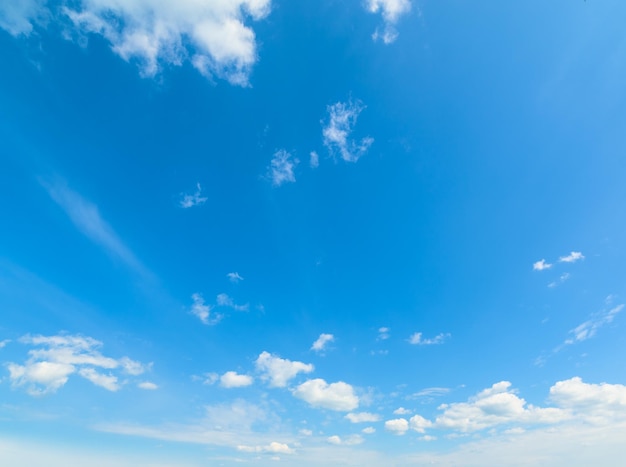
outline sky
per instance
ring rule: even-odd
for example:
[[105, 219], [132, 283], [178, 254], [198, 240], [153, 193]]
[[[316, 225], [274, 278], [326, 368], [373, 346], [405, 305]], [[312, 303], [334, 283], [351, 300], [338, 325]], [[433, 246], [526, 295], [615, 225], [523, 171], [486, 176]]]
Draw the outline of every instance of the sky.
[[81, 465], [158, 467], [314, 465], [379, 466], [620, 465], [626, 453], [626, 216], [626, 36], [623, 25], [626, 3], [620, 0], [488, 1], [377, 0], [292, 2], [283, 0], [3, 0], [0, 11], [0, 464], [20, 467]]

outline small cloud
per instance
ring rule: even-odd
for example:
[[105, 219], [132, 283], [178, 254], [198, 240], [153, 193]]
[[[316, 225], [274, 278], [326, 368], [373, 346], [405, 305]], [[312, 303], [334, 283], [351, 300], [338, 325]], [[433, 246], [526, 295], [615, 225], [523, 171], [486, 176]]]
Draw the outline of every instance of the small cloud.
[[591, 316], [591, 318], [570, 331], [573, 337], [566, 340], [563, 344], [568, 345], [583, 341], [588, 339], [594, 337], [599, 329], [604, 326], [611, 323], [615, 318], [624, 308], [624, 304], [620, 304], [608, 310], [604, 310]]
[[559, 258], [559, 262], [563, 262], [572, 263], [576, 262], [585, 258], [584, 255], [580, 252], [572, 251], [569, 255], [565, 256]]
[[534, 265], [533, 266], [533, 270], [541, 271], [544, 270], [548, 269], [552, 267], [552, 264], [547, 263], [544, 258], [532, 264]]
[[355, 394], [352, 386], [344, 382], [338, 382], [329, 384], [321, 378], [317, 378], [305, 382], [296, 387], [292, 392], [295, 397], [303, 400], [313, 407], [322, 408], [338, 411], [350, 411], [356, 409], [359, 404], [359, 397]]
[[327, 334], [323, 333], [318, 338], [312, 345], [311, 350], [318, 352], [325, 350], [327, 344], [334, 341], [335, 337], [331, 334]]
[[204, 300], [201, 294], [195, 292], [192, 296], [193, 303], [190, 309], [190, 313], [196, 316], [200, 319], [203, 324], [208, 325], [213, 325], [218, 323], [221, 318], [221, 315], [216, 315], [213, 319], [210, 318], [212, 309], [211, 305], [205, 304]]
[[382, 327], [378, 329], [378, 340], [385, 340], [389, 338], [390, 336], [389, 331], [390, 333], [390, 329], [387, 327]]
[[11, 340], [7, 339], [5, 340], [0, 341], [0, 349], [4, 348], [5, 346], [11, 342]]
[[226, 275], [228, 277], [229, 281], [236, 284], [237, 283], [244, 280], [244, 278], [237, 272], [231, 272]]
[[434, 441], [438, 438], [437, 437], [429, 435], [425, 435], [423, 436], [418, 438], [419, 440], [428, 442], [433, 441]]
[[292, 156], [290, 153], [283, 149], [282, 149], [275, 152], [268, 168], [268, 176], [271, 180], [273, 185], [277, 187], [289, 182], [294, 183], [296, 180], [294, 170], [300, 161]]
[[571, 276], [569, 273], [565, 273], [561, 275], [557, 281], [554, 281], [548, 284], [549, 289], [550, 288], [554, 288], [562, 284], [568, 280]]
[[338, 102], [327, 107], [329, 118], [328, 122], [323, 128], [323, 142], [331, 154], [338, 153], [343, 160], [347, 162], [355, 162], [366, 153], [374, 140], [370, 137], [364, 137], [359, 143], [351, 139], [351, 135], [356, 124], [358, 116], [366, 108], [360, 101], [354, 102], [348, 102]]
[[344, 417], [352, 423], [368, 423], [381, 421], [380, 420], [381, 417], [377, 414], [370, 413], [366, 412], [362, 412], [358, 413], [349, 413]]
[[362, 432], [366, 434], [372, 434], [376, 432], [376, 429], [373, 427], [367, 427], [363, 429]]
[[357, 445], [363, 443], [363, 438], [359, 435], [351, 435], [347, 437], [343, 438], [337, 435], [327, 437], [327, 441], [331, 444], [338, 445], [346, 445], [344, 446]]
[[406, 419], [402, 418], [389, 420], [385, 422], [385, 428], [386, 430], [398, 435], [404, 435], [408, 431], [409, 427], [409, 423]]
[[227, 388], [237, 388], [249, 386], [253, 384], [254, 380], [251, 376], [236, 373], [235, 371], [229, 371], [220, 376], [220, 386]]
[[306, 429], [302, 429], [298, 432], [303, 436], [312, 436], [313, 434], [312, 430]]
[[249, 311], [249, 304], [239, 305], [235, 304], [232, 298], [224, 293], [222, 293], [217, 296], [216, 300], [217, 306], [229, 307], [237, 311]]
[[424, 339], [421, 332], [417, 332], [412, 334], [409, 339], [409, 343], [413, 345], [434, 345], [443, 344], [446, 339], [450, 337], [450, 333], [442, 333], [432, 338]]
[[313, 365], [281, 358], [265, 351], [260, 354], [255, 363], [256, 369], [262, 374], [261, 379], [269, 382], [270, 387], [286, 387], [289, 381], [294, 378], [300, 373], [311, 373], [314, 369]]
[[154, 390], [158, 389], [158, 387], [155, 383], [147, 381], [143, 382], [142, 382], [137, 385], [140, 389], [149, 390]]
[[200, 183], [197, 183], [197, 188], [195, 192], [191, 194], [182, 194], [179, 204], [181, 208], [186, 209], [204, 204], [208, 198], [206, 197], [202, 197], [201, 194], [202, 191]]
[[310, 167], [314, 169], [319, 167], [319, 156], [316, 151], [311, 151], [310, 154], [310, 161], [309, 163]]
[[370, 13], [381, 13], [384, 23], [384, 27], [376, 29], [372, 36], [374, 41], [380, 39], [386, 44], [391, 44], [397, 39], [398, 35], [396, 25], [400, 18], [411, 10], [411, 4], [410, 0], [367, 0], [366, 7]]
[[399, 408], [393, 411], [394, 414], [399, 415], [407, 415], [411, 413], [411, 410], [406, 409], [402, 407]]
[[219, 379], [219, 375], [216, 373], [212, 372], [204, 375], [205, 377], [203, 381], [204, 386], [205, 385], [212, 385], [216, 383]]
[[286, 454], [291, 454], [296, 452], [286, 444], [276, 442], [272, 442], [268, 445], [262, 446], [254, 446], [238, 445], [237, 448], [238, 451], [252, 453], [263, 453]]

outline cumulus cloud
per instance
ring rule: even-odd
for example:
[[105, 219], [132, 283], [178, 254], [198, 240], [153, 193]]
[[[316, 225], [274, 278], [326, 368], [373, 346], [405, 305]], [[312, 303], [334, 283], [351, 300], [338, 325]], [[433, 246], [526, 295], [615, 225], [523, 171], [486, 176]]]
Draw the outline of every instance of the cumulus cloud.
[[370, 426], [363, 429], [362, 432], [366, 434], [372, 434], [376, 432], [376, 430], [375, 428]]
[[413, 345], [435, 345], [444, 343], [445, 340], [451, 336], [447, 333], [442, 333], [432, 338], [424, 339], [421, 332], [417, 332], [412, 334], [409, 339], [409, 343]]
[[325, 350], [327, 344], [334, 341], [334, 336], [331, 334], [322, 333], [318, 338], [312, 345], [311, 350], [318, 352]]
[[293, 158], [290, 153], [283, 149], [282, 149], [275, 152], [268, 168], [268, 176], [274, 186], [278, 187], [286, 183], [292, 183], [296, 181], [294, 170], [300, 160]]
[[338, 102], [327, 107], [328, 115], [328, 121], [323, 127], [322, 131], [324, 144], [332, 155], [337, 154], [345, 161], [350, 162], [355, 162], [366, 153], [374, 140], [370, 137], [365, 137], [358, 142], [350, 138], [356, 124], [358, 116], [366, 108], [360, 101], [350, 102]]
[[406, 419], [402, 418], [387, 420], [385, 423], [385, 428], [386, 430], [398, 435], [404, 435], [408, 431], [409, 427], [409, 423]]
[[380, 421], [381, 417], [377, 414], [365, 412], [358, 413], [349, 413], [344, 417], [353, 423], [359, 423], [376, 422]]
[[235, 283], [239, 283], [239, 282], [244, 280], [244, 278], [237, 272], [231, 272], [227, 274], [227, 276], [230, 282]]
[[545, 259], [541, 259], [533, 264], [533, 270], [541, 271], [544, 270], [549, 269], [553, 266], [551, 265], [553, 264], [547, 263]]
[[599, 329], [604, 326], [613, 322], [618, 313], [622, 311], [624, 307], [624, 304], [620, 304], [610, 309], [601, 311], [592, 315], [590, 319], [582, 323], [569, 332], [574, 336], [564, 341], [566, 345], [572, 344], [586, 340], [595, 336]]
[[584, 255], [580, 252], [572, 251], [569, 255], [565, 256], [559, 258], [559, 262], [563, 262], [572, 263], [576, 262], [585, 258]]
[[0, 9], [0, 26], [15, 35], [31, 33], [34, 23], [43, 24], [39, 19], [43, 17], [52, 17], [59, 20], [68, 19], [79, 34], [97, 34], [103, 36], [111, 45], [112, 50], [124, 60], [138, 62], [142, 76], [152, 77], [165, 65], [179, 66], [188, 61], [202, 74], [207, 77], [224, 79], [235, 85], [248, 86], [250, 72], [257, 59], [257, 49], [255, 33], [246, 23], [249, 19], [259, 20], [269, 15], [271, 0], [207, 0], [200, 2], [193, 0], [165, 0], [156, 2], [151, 0], [63, 0], [60, 7], [49, 8], [44, 0], [4, 0]]
[[145, 382], [140, 382], [137, 386], [138, 388], [146, 390], [154, 390], [158, 389], [158, 385], [155, 384], [155, 383], [148, 381], [143, 381]]
[[211, 318], [211, 312], [212, 308], [211, 305], [205, 304], [203, 296], [199, 293], [194, 293], [192, 296], [193, 303], [190, 309], [190, 313], [196, 316], [200, 319], [203, 324], [208, 325], [213, 325], [218, 323], [221, 318], [221, 315], [217, 315]]
[[197, 188], [195, 192], [190, 194], [182, 194], [181, 199], [179, 203], [180, 207], [186, 209], [196, 206], [204, 204], [208, 198], [201, 196], [202, 189], [200, 183], [197, 183]]
[[[71, 374], [77, 374], [94, 384], [110, 391], [116, 391], [120, 389], [118, 378], [112, 371], [122, 372], [132, 375], [139, 375], [146, 371], [149, 365], [145, 365], [125, 357], [118, 359], [103, 356], [100, 351], [102, 343], [92, 338], [76, 335], [68, 335], [62, 334], [54, 336], [25, 336], [20, 339], [21, 343], [32, 345], [37, 347], [28, 351], [29, 358], [23, 365], [12, 363], [7, 364], [10, 379], [14, 387], [26, 387], [27, 392], [32, 395], [39, 395], [54, 392], [66, 384]], [[106, 374], [96, 369], [109, 370]]]
[[357, 445], [363, 443], [363, 438], [359, 435], [351, 435], [343, 438], [337, 435], [334, 435], [327, 438], [327, 441], [331, 444], [348, 446], [353, 445]]
[[249, 386], [253, 384], [254, 380], [251, 376], [247, 375], [239, 374], [234, 371], [229, 371], [220, 376], [220, 385], [225, 388], [237, 388]]
[[295, 450], [289, 447], [287, 444], [275, 442], [271, 442], [270, 444], [263, 446], [254, 446], [238, 445], [236, 449], [242, 452], [259, 453], [289, 454], [294, 454]]
[[217, 306], [229, 307], [237, 311], [249, 311], [249, 304], [240, 305], [236, 304], [232, 298], [224, 293], [222, 293], [217, 296], [216, 301]]
[[260, 354], [255, 363], [257, 369], [261, 374], [261, 379], [268, 382], [271, 387], [285, 387], [291, 379], [295, 378], [300, 373], [311, 373], [314, 369], [313, 365], [281, 358], [265, 351]]
[[368, 0], [366, 4], [367, 10], [371, 13], [381, 13], [384, 22], [384, 26], [376, 30], [372, 36], [374, 40], [382, 40], [385, 44], [389, 44], [395, 41], [398, 35], [396, 25], [400, 18], [411, 10], [411, 4], [410, 0]]
[[350, 411], [356, 409], [359, 404], [359, 399], [352, 386], [344, 382], [338, 382], [329, 384], [321, 378], [306, 381], [295, 388], [292, 392], [295, 397], [305, 401], [313, 407], [324, 408], [337, 411]]
[[396, 415], [407, 415], [411, 413], [411, 410], [407, 409], [403, 407], [401, 407], [397, 409], [392, 412]]

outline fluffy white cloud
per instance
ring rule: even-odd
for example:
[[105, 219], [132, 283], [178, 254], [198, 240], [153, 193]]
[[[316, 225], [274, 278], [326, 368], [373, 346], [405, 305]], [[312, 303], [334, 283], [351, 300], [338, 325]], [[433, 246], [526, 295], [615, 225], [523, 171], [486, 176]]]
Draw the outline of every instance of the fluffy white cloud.
[[412, 411], [405, 408], [401, 407], [393, 411], [393, 414], [398, 415], [407, 415], [413, 412], [410, 412]]
[[446, 333], [442, 333], [432, 338], [424, 339], [421, 332], [417, 332], [412, 334], [409, 339], [409, 343], [415, 345], [433, 345], [442, 344], [446, 339], [450, 337], [450, 334]]
[[299, 164], [299, 159], [293, 158], [290, 153], [283, 149], [282, 149], [275, 152], [268, 168], [268, 176], [273, 185], [277, 187], [289, 182], [295, 182], [296, 180], [294, 172], [295, 167]]
[[432, 426], [432, 422], [419, 415], [415, 415], [409, 419], [409, 425], [411, 429], [420, 433], [424, 433], [425, 429]]
[[98, 372], [96, 368], [111, 370], [120, 370], [131, 375], [139, 375], [146, 371], [146, 366], [127, 357], [116, 359], [103, 356], [99, 350], [103, 343], [89, 337], [67, 335], [45, 336], [24, 336], [19, 342], [39, 347], [28, 351], [29, 357], [23, 365], [8, 363], [9, 377], [13, 385], [17, 387], [25, 386], [30, 395], [41, 395], [50, 392], [54, 392], [67, 383], [70, 375], [76, 373], [96, 385], [111, 391], [116, 391], [120, 389], [119, 378], [110, 372], [106, 374]]
[[585, 258], [583, 254], [580, 252], [572, 251], [569, 255], [565, 256], [559, 258], [559, 262], [563, 262], [572, 263], [581, 260]]
[[236, 388], [250, 386], [254, 380], [251, 376], [247, 375], [239, 374], [234, 371], [229, 371], [220, 376], [220, 385], [225, 388]]
[[374, 40], [381, 39], [385, 44], [389, 44], [395, 41], [398, 35], [397, 31], [395, 27], [400, 17], [408, 13], [411, 9], [411, 4], [410, 0], [368, 0], [366, 6], [369, 12], [374, 13], [381, 13], [384, 21], [384, 26], [382, 30], [377, 29], [372, 36]]
[[598, 330], [605, 325], [610, 324], [623, 309], [625, 305], [621, 304], [608, 310], [604, 310], [591, 316], [591, 318], [570, 331], [573, 336], [565, 341], [567, 345], [586, 340], [595, 336]]
[[327, 438], [327, 441], [331, 444], [348, 446], [353, 445], [357, 445], [363, 443], [363, 438], [359, 435], [352, 435], [342, 438], [338, 435], [334, 435]]
[[550, 388], [550, 399], [561, 407], [572, 411], [578, 419], [584, 419], [599, 424], [606, 424], [626, 419], [626, 386], [617, 384], [592, 384], [584, 383], [580, 377], [575, 377], [568, 380], [558, 382]]
[[540, 408], [528, 405], [525, 400], [517, 396], [514, 391], [510, 389], [511, 383], [506, 380], [495, 384], [490, 388], [483, 390], [467, 402], [447, 404], [442, 404], [438, 409], [443, 410], [443, 414], [437, 417], [435, 423], [438, 428], [444, 428], [456, 430], [463, 432], [471, 432], [510, 423], [543, 424], [556, 423], [568, 419], [570, 414], [560, 408]]
[[376, 432], [376, 430], [375, 428], [370, 426], [363, 429], [362, 432], [366, 434], [372, 434]]
[[331, 334], [322, 333], [314, 343], [312, 344], [311, 349], [317, 352], [320, 352], [324, 350], [327, 344], [334, 341], [334, 336]]
[[532, 264], [534, 265], [533, 266], [533, 270], [541, 271], [544, 270], [548, 269], [552, 267], [552, 264], [546, 262], [544, 258]]
[[355, 423], [375, 422], [380, 421], [380, 415], [366, 412], [361, 412], [359, 413], [350, 413], [345, 416], [350, 422]]
[[406, 419], [402, 418], [395, 419], [389, 420], [385, 422], [385, 429], [395, 434], [404, 435], [408, 431], [409, 427], [409, 423]]
[[192, 296], [193, 303], [190, 309], [190, 313], [196, 316], [200, 319], [203, 324], [209, 325], [213, 325], [218, 323], [221, 319], [221, 315], [217, 315], [211, 318], [211, 314], [212, 306], [205, 303], [203, 296], [199, 293], [194, 293]]
[[222, 306], [229, 307], [237, 311], [249, 311], [249, 304], [239, 305], [235, 304], [234, 300], [231, 297], [224, 293], [222, 293], [217, 296], [216, 300], [217, 306]]
[[62, 1], [60, 7], [48, 8], [44, 0], [4, 0], [0, 7], [0, 26], [14, 34], [30, 34], [34, 22], [43, 17], [54, 17], [57, 13], [70, 20], [79, 33], [100, 34], [111, 44], [112, 50], [126, 61], [138, 61], [143, 76], [155, 76], [163, 65], [181, 66], [187, 60], [202, 74], [210, 78], [217, 77], [238, 85], [247, 86], [250, 72], [257, 59], [255, 32], [245, 24], [248, 19], [259, 20], [269, 15], [271, 0], [160, 0], [92, 0]]
[[244, 280], [244, 278], [237, 272], [231, 272], [227, 274], [228, 279], [233, 283], [239, 283], [239, 282]]
[[358, 116], [366, 108], [360, 101], [354, 102], [338, 102], [327, 107], [329, 118], [327, 123], [322, 130], [324, 144], [332, 155], [338, 153], [343, 160], [349, 162], [356, 162], [361, 156], [365, 154], [373, 142], [373, 138], [369, 137], [365, 137], [359, 142], [354, 141], [350, 137], [356, 124]]
[[249, 446], [241, 445], [237, 446], [237, 450], [244, 452], [259, 453], [289, 454], [293, 454], [295, 451], [286, 444], [282, 443], [275, 442], [271, 442], [270, 444], [263, 446]]
[[137, 386], [138, 388], [146, 390], [154, 390], [158, 389], [158, 385], [155, 384], [155, 383], [148, 381], [143, 381], [145, 382], [140, 382]]
[[191, 194], [182, 194], [181, 199], [179, 203], [180, 207], [186, 209], [196, 206], [204, 204], [208, 198], [201, 196], [202, 189], [200, 183], [197, 183], [197, 188], [195, 192]]
[[350, 411], [356, 409], [359, 404], [359, 399], [352, 386], [344, 382], [338, 382], [329, 384], [321, 378], [306, 381], [298, 386], [292, 391], [294, 396], [303, 400], [314, 407], [324, 408], [337, 411]]
[[273, 387], [283, 387], [287, 386], [288, 382], [300, 373], [311, 373], [314, 369], [314, 365], [280, 358], [265, 351], [260, 354], [255, 363], [257, 370], [262, 373], [261, 379], [269, 382], [269, 385]]

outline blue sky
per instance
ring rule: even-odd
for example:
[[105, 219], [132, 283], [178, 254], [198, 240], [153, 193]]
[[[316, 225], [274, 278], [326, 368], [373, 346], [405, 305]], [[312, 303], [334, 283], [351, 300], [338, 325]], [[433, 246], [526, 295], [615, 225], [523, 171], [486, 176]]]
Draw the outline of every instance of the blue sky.
[[626, 5], [618, 1], [441, 2], [408, 0], [366, 0], [355, 2], [79, 0], [73, 1], [7, 0], [0, 7], [0, 216], [0, 462], [4, 465], [92, 465], [96, 466], [309, 465], [618, 465], [626, 452], [625, 328], [626, 224], [623, 214], [626, 171], [626, 37], [622, 28]]

